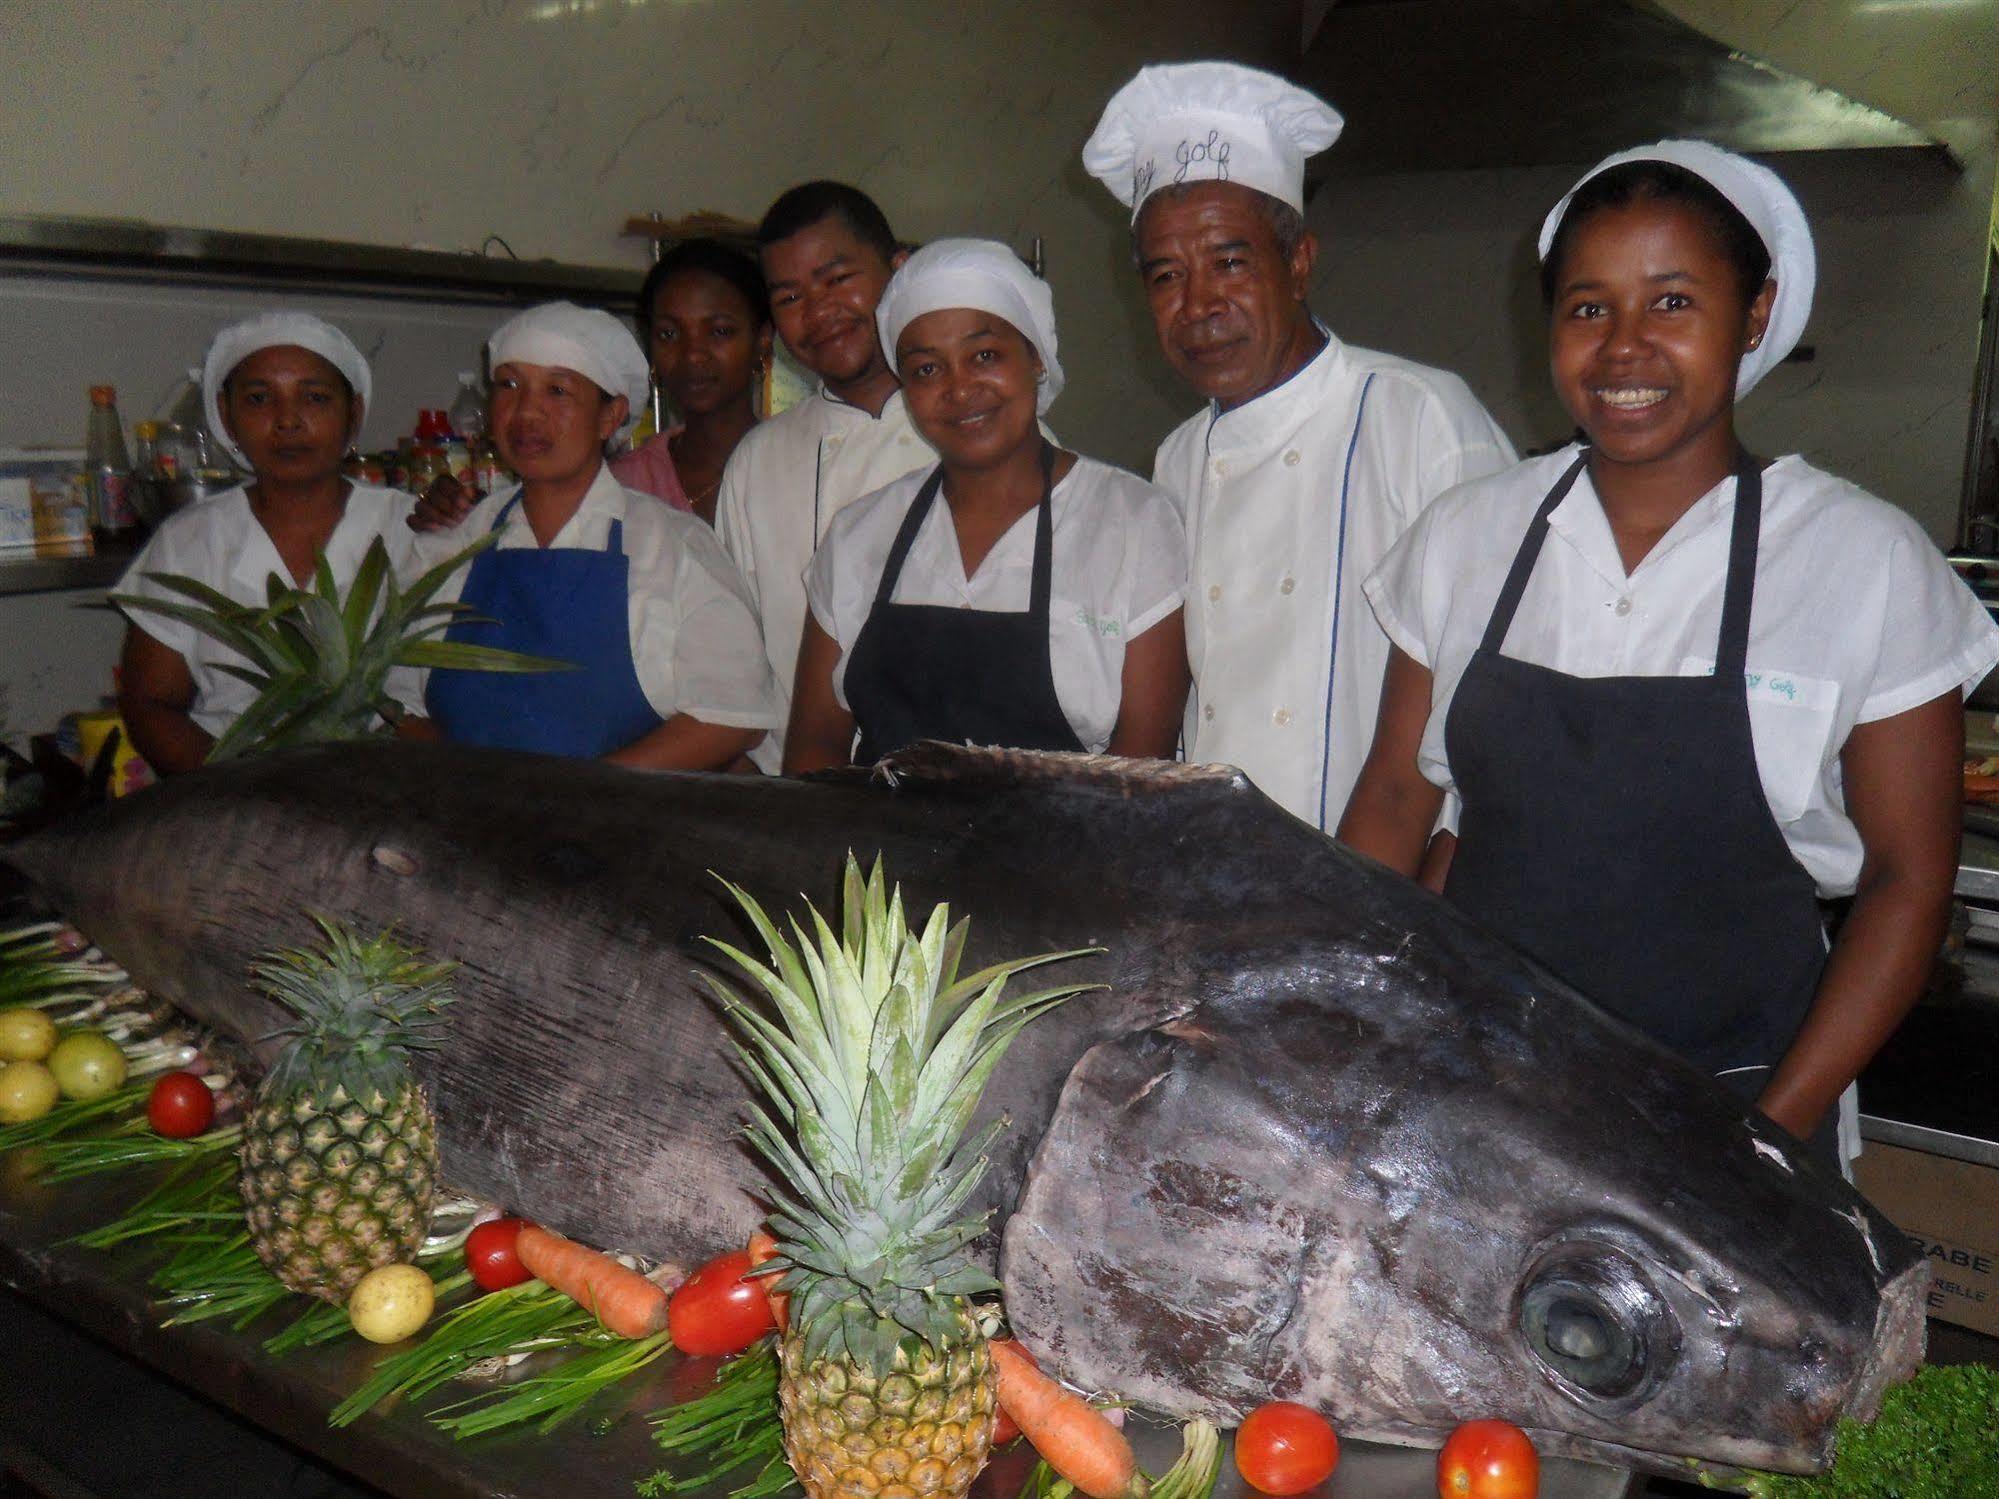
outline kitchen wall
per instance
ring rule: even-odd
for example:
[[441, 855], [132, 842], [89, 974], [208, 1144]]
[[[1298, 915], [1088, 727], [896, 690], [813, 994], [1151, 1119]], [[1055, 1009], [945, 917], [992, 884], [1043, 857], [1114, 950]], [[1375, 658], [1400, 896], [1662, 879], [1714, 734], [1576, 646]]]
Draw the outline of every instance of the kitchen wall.
[[[435, 0], [300, 7], [245, 0], [166, 0], [79, 8], [70, 0], [11, 0], [0, 8], [0, 60], [11, 83], [0, 121], [0, 206], [8, 214], [78, 215], [442, 249], [508, 248], [523, 258], [641, 267], [646, 249], [619, 232], [628, 215], [710, 209], [753, 220], [784, 185], [818, 175], [845, 178], [876, 194], [906, 237], [979, 232], [1026, 247], [1042, 236], [1071, 384], [1052, 419], [1065, 437], [1098, 455], [1145, 467], [1156, 441], [1188, 408], [1157, 357], [1130, 270], [1123, 212], [1081, 169], [1076, 156], [1106, 98], [1141, 62], [1211, 55], [1270, 63], [1297, 40], [1290, 7], [1258, 0], [1066, 0], [1062, 5], [905, 0]], [[116, 382], [127, 423], [152, 411], [219, 324], [262, 297], [190, 287], [151, 288], [0, 275], [0, 444], [80, 442], [87, 383]], [[495, 314], [477, 307], [436, 310], [372, 299], [307, 298], [376, 353], [377, 398], [366, 441], [386, 444], [422, 404], [445, 403]], [[72, 595], [0, 600], [0, 686], [16, 733], [95, 697], [108, 679], [115, 622], [75, 611]]]

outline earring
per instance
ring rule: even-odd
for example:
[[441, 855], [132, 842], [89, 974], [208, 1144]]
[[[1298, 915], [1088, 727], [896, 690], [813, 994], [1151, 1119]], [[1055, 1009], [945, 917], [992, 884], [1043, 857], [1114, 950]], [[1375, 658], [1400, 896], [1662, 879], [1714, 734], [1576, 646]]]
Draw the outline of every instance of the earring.
[[1760, 346], [1763, 336], [1761, 333], [1752, 336], [1748, 343], [1748, 347], [1753, 350]]
[[1047, 370], [1043, 369], [1036, 372], [1035, 381], [1038, 385], [1047, 383], [1048, 377]]

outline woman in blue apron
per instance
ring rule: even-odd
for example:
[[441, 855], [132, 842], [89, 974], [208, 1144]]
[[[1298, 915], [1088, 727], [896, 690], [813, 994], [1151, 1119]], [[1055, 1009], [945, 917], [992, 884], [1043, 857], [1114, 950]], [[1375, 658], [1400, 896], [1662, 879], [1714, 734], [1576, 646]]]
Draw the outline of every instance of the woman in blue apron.
[[1134, 475], [1054, 447], [1037, 422], [1061, 388], [1051, 295], [1007, 247], [987, 240], [939, 240], [918, 251], [895, 273], [876, 311], [882, 343], [895, 357], [910, 418], [942, 460], [848, 506], [834, 521], [807, 574], [808, 603], [783, 765], [788, 774], [873, 760], [919, 740], [1160, 757], [1172, 755], [1189, 683], [1181, 614], [1186, 571], [1184, 532], [1168, 496]]
[[417, 567], [488, 532], [499, 537], [463, 572], [458, 601], [469, 606], [445, 637], [567, 661], [572, 670], [518, 675], [440, 670], [429, 674], [426, 709], [443, 737], [457, 742], [608, 761], [645, 769], [716, 770], [732, 766], [775, 723], [772, 681], [742, 583], [705, 524], [654, 499], [619, 485], [604, 462], [606, 444], [628, 433], [646, 392], [647, 365], [631, 333], [606, 313], [559, 303], [532, 308], [504, 324], [489, 341], [492, 438], [522, 483], [485, 498], [460, 528], [419, 539]]
[[[1442, 861], [1444, 893], [1596, 1001], [1718, 1078], [1832, 1162], [1835, 1103], [1920, 994], [1945, 927], [1956, 863], [1963, 692], [1999, 659], [1999, 632], [1910, 517], [1792, 456], [1769, 463], [1745, 453], [1734, 432], [1734, 403], [1797, 343], [1810, 308], [1816, 268], [1808, 226], [1791, 191], [1768, 169], [1700, 142], [1662, 142], [1602, 162], [1549, 214], [1541, 239], [1554, 385], [1582, 432], [1579, 443], [1445, 495], [1420, 518], [1367, 585], [1370, 600], [1394, 644], [1374, 747], [1339, 832], [1354, 847], [1413, 874], [1450, 792], [1457, 839]], [[1851, 893], [1854, 904], [1829, 952], [1818, 901]]]

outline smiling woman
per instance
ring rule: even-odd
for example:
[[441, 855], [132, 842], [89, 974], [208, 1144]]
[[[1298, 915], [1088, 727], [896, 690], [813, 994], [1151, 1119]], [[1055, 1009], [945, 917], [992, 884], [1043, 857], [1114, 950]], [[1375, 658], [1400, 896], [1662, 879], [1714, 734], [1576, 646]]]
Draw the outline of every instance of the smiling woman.
[[[203, 391], [210, 423], [252, 480], [168, 518], [128, 570], [117, 591], [161, 601], [186, 602], [152, 577], [168, 573], [195, 578], [241, 603], [263, 603], [268, 578], [308, 584], [322, 556], [342, 588], [353, 579], [371, 543], [381, 538], [394, 561], [405, 561], [413, 543], [404, 521], [413, 502], [405, 493], [352, 483], [339, 472], [361, 423], [372, 384], [368, 364], [344, 333], [308, 313], [277, 312], [246, 320], [218, 334], [204, 362]], [[219, 735], [255, 700], [257, 689], [230, 671], [252, 664], [210, 636], [163, 614], [149, 612], [128, 624], [120, 665], [119, 707], [135, 745], [158, 773], [174, 774], [200, 766]]]
[[1172, 755], [1188, 685], [1182, 614], [1186, 568], [1184, 533], [1168, 497], [1134, 475], [1054, 447], [1037, 423], [1062, 388], [1051, 295], [1006, 247], [989, 241], [943, 239], [916, 252], [890, 281], [877, 310], [881, 348], [892, 352], [912, 421], [942, 463], [888, 485], [840, 513], [814, 558], [784, 761], [787, 774], [874, 759], [918, 740], [1162, 757]]
[[[1835, 1157], [1834, 1104], [1917, 997], [1943, 930], [1955, 871], [1964, 690], [1999, 660], [1999, 630], [1908, 516], [1790, 455], [1769, 463], [1744, 453], [1734, 431], [1734, 404], [1799, 340], [1812, 304], [1816, 261], [1802, 209], [1774, 172], [1701, 142], [1664, 142], [1610, 158], [1550, 212], [1541, 235], [1553, 385], [1585, 436], [1580, 444], [1445, 494], [1420, 518], [1366, 585], [1369, 600], [1394, 645], [1374, 745], [1339, 831], [1350, 844], [1412, 874], [1448, 793], [1458, 809], [1443, 893], [1599, 1002], [1755, 1102], [1829, 1165]], [[1846, 894], [1855, 901], [1829, 953], [1817, 901]]]

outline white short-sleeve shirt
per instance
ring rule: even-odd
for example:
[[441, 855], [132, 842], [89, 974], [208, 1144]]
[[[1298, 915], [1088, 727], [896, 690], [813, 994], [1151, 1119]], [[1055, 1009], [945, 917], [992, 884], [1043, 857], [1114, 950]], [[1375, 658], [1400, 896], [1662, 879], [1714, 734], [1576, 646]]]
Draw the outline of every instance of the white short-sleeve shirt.
[[[1853, 726], [1889, 717], [1978, 681], [1999, 659], [1999, 628], [1910, 516], [1791, 455], [1763, 471], [1763, 506], [1745, 681], [1757, 767], [1769, 805], [1789, 847], [1828, 898], [1853, 891], [1864, 851], [1844, 804], [1840, 755]], [[1695, 503], [1627, 577], [1608, 520], [1585, 470], [1549, 519], [1549, 531], [1503, 647], [1504, 655], [1576, 676], [1687, 676], [1713, 672], [1735, 496], [1732, 476]], [[1572, 446], [1447, 492], [1423, 513], [1366, 584], [1367, 596], [1389, 638], [1433, 674], [1433, 703], [1417, 757], [1425, 778], [1456, 794], [1444, 736], [1447, 714], [1533, 515], [1580, 449]], [[1645, 766], [1633, 766], [1633, 794], [1644, 791]]]
[[[171, 515], [154, 533], [118, 583], [118, 592], [183, 603], [192, 602], [144, 576], [149, 572], [189, 576], [243, 603], [260, 604], [267, 598], [267, 578], [276, 573], [288, 585], [295, 585], [270, 537], [252, 511], [245, 488], [238, 486]], [[258, 689], [220, 668], [252, 666], [235, 651], [190, 626], [146, 610], [129, 608], [124, 611], [133, 625], [179, 654], [187, 662], [196, 693], [190, 716], [205, 731], [218, 738], [256, 698]], [[405, 522], [415, 501], [400, 491], [355, 484], [323, 553], [336, 581], [343, 589], [352, 581], [375, 538], [383, 538], [392, 564], [400, 573], [413, 550], [414, 536]]]
[[[601, 466], [577, 511], [549, 542], [552, 549], [604, 550], [614, 521], [623, 521], [623, 548], [629, 564], [627, 610], [630, 647], [637, 680], [649, 703], [663, 720], [679, 713], [720, 726], [768, 729], [778, 723], [775, 687], [748, 595], [738, 573], [707, 525], [645, 493], [625, 489]], [[485, 497], [459, 526], [418, 537], [411, 569], [417, 573], [485, 536], [519, 489], [515, 485]], [[499, 550], [539, 546], [521, 507], [515, 505], [500, 529]], [[457, 571], [438, 594], [440, 601], [456, 602], [471, 568]]]
[[[1132, 473], [1080, 456], [1051, 493], [1050, 658], [1057, 700], [1078, 739], [1093, 752], [1107, 746], [1119, 716], [1125, 644], [1170, 615], [1185, 599], [1187, 560], [1183, 525], [1168, 495]], [[846, 706], [844, 670], [872, 608], [889, 552], [927, 471], [894, 481], [839, 513], [814, 557], [806, 580], [811, 614], [841, 648], [832, 683], [837, 701]], [[891, 602], [1020, 613], [1029, 607], [1037, 512], [1030, 511], [1011, 526], [968, 580], [948, 506], [939, 495], [914, 539]]]

